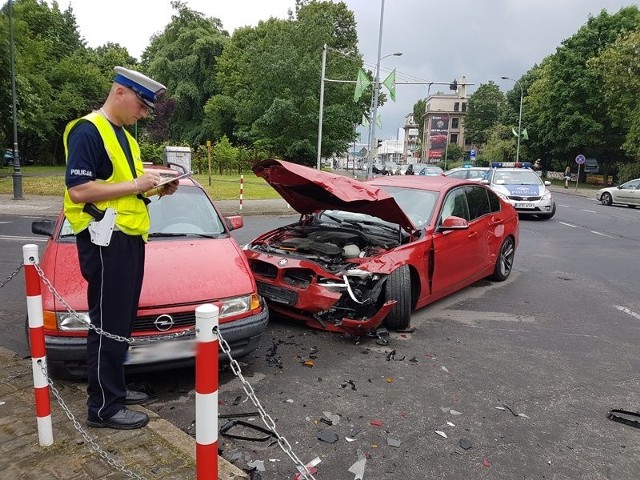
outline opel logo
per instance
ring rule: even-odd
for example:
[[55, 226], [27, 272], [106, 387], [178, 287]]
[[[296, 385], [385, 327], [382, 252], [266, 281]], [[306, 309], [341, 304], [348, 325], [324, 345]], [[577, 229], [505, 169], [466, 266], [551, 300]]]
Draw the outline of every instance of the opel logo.
[[174, 321], [171, 316], [167, 314], [164, 314], [159, 316], [155, 319], [154, 324], [157, 330], [162, 331], [166, 331], [173, 327]]

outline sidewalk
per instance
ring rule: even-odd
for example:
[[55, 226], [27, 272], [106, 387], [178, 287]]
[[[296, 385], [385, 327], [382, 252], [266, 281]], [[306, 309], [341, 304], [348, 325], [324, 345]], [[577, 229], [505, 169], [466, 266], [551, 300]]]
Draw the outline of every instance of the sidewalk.
[[[0, 478], [12, 479], [60, 480], [64, 479], [91, 480], [130, 478], [141, 478], [163, 480], [195, 479], [196, 473], [195, 456], [196, 444], [195, 439], [152, 412], [139, 406], [132, 408], [142, 410], [150, 416], [148, 426], [135, 430], [92, 429], [85, 426], [86, 412], [86, 394], [82, 385], [54, 380], [54, 386], [80, 426], [106, 455], [117, 464], [101, 459], [101, 453], [93, 450], [94, 446], [78, 431], [58, 403], [54, 394], [50, 393], [54, 444], [48, 447], [40, 447], [39, 442], [35, 406], [31, 360], [20, 358], [8, 350], [0, 348], [0, 362], [2, 369], [0, 382]], [[246, 474], [219, 456], [219, 480], [239, 480], [249, 478]]]
[[[0, 194], [0, 214], [5, 214], [35, 216], [56, 216], [62, 209], [62, 197], [52, 196], [39, 196], [24, 194], [23, 199], [15, 200], [11, 194]], [[240, 200], [220, 200], [214, 202], [223, 215], [274, 215], [297, 214], [282, 198], [277, 199], [257, 200], [244, 200], [241, 206]]]

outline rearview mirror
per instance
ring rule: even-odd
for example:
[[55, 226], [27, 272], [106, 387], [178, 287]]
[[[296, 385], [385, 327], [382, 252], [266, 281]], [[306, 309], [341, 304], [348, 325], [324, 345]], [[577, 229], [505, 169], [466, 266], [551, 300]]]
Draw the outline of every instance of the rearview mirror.
[[468, 229], [469, 227], [467, 220], [463, 218], [455, 216], [449, 216], [444, 219], [442, 223], [437, 230], [443, 231], [441, 230], [461, 230]]

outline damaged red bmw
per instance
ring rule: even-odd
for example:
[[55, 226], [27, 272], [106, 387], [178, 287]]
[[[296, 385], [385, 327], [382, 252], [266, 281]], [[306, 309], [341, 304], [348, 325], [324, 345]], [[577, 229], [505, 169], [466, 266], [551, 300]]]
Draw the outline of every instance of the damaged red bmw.
[[254, 173], [268, 182], [300, 215], [298, 221], [263, 234], [248, 244], [244, 250], [262, 296], [267, 300], [271, 313], [303, 322], [312, 327], [354, 335], [365, 335], [383, 326], [393, 331], [409, 327], [412, 312], [486, 277], [499, 281], [507, 280], [511, 272], [519, 237], [518, 217], [514, 208], [482, 184], [447, 177], [389, 176], [375, 178], [365, 182], [280, 160], [264, 160], [253, 167]]

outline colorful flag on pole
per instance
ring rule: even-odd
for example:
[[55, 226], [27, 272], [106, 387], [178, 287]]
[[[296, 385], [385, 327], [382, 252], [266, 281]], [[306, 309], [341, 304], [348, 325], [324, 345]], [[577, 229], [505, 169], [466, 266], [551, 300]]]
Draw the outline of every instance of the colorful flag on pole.
[[529, 139], [526, 127], [525, 129], [522, 130], [521, 137], [522, 140], [527, 140]]
[[354, 102], [358, 101], [362, 95], [365, 89], [372, 83], [367, 76], [365, 71], [361, 67], [358, 72], [358, 73], [354, 95]]
[[396, 101], [396, 70], [394, 69], [387, 77], [382, 83], [382, 84], [386, 86], [389, 91], [390, 98], [394, 101]]
[[368, 118], [363, 114], [362, 117], [361, 125], [365, 126], [369, 126], [370, 123]]
[[512, 132], [515, 137], [518, 137], [519, 136], [514, 127], [512, 127]]

